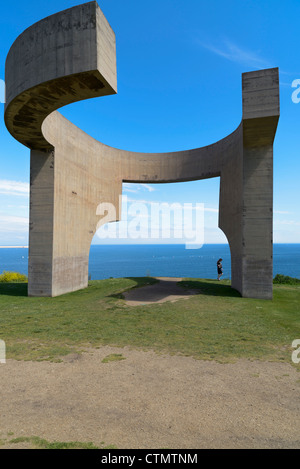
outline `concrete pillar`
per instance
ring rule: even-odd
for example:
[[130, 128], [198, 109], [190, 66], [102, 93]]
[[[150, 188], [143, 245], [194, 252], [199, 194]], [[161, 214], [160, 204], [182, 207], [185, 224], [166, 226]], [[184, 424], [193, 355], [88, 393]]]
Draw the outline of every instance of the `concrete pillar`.
[[54, 204], [54, 151], [43, 152], [32, 150], [30, 164], [30, 213], [29, 236], [29, 258], [28, 275], [29, 279], [28, 290], [28, 296], [52, 296], [52, 280], [53, 238]]

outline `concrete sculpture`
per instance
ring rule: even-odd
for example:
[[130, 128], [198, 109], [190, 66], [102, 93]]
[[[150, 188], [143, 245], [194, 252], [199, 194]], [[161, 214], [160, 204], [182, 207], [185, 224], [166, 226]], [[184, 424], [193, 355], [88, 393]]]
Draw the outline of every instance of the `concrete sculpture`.
[[87, 287], [90, 245], [100, 218], [95, 212], [100, 201], [112, 203], [118, 207], [123, 182], [166, 183], [220, 177], [219, 226], [227, 237], [231, 249], [232, 286], [245, 297], [271, 299], [272, 294], [273, 263], [272, 258], [273, 150], [273, 143], [279, 117], [279, 77], [277, 68], [244, 73], [242, 77], [242, 104], [243, 112], [241, 124], [232, 134], [214, 144], [201, 148], [178, 152], [157, 154], [124, 151], [109, 147], [93, 139], [62, 116], [57, 109], [67, 104], [89, 98], [117, 93], [115, 35], [96, 2], [92, 1], [69, 9], [46, 18], [25, 30], [15, 41], [8, 54], [6, 64], [6, 92], [5, 123], [10, 133], [31, 150], [30, 185], [29, 284], [28, 295], [33, 296], [55, 296]]

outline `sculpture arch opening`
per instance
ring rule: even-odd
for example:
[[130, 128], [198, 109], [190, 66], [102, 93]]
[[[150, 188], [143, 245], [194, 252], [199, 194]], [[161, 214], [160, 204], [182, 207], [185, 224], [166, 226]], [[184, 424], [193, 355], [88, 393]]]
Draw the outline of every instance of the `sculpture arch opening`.
[[[231, 263], [227, 238], [218, 227], [220, 178], [211, 178], [205, 180], [163, 184], [139, 184], [123, 183], [122, 192], [123, 201], [120, 222], [106, 223], [99, 228], [94, 236], [90, 250], [89, 271], [93, 279], [102, 279], [111, 277], [130, 276], [154, 276], [181, 277], [216, 278], [216, 262], [218, 258], [224, 257], [225, 277], [230, 279], [231, 275], [230, 267]], [[106, 204], [100, 204], [103, 208], [98, 211], [108, 218], [110, 207]], [[112, 212], [116, 212], [115, 208], [111, 207]]]

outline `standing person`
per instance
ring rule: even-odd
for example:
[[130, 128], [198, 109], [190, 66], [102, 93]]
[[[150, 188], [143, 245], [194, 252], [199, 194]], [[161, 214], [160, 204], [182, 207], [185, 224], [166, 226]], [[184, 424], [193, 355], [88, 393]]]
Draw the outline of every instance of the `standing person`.
[[220, 279], [223, 274], [222, 262], [222, 258], [220, 258], [217, 262], [217, 267], [218, 277], [218, 281], [220, 281]]

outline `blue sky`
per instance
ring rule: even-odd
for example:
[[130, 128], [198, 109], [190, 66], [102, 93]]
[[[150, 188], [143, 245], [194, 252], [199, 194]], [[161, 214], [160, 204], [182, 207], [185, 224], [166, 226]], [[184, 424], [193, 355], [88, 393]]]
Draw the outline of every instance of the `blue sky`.
[[[125, 0], [99, 0], [99, 4], [116, 35], [117, 53], [118, 94], [73, 104], [62, 109], [62, 114], [91, 135], [105, 144], [128, 150], [150, 152], [176, 151], [204, 146], [225, 137], [239, 125], [241, 118], [241, 73], [262, 68], [279, 67], [281, 114], [274, 147], [274, 242], [300, 243], [299, 177], [300, 173], [299, 150], [300, 103], [292, 102], [292, 93], [297, 91], [291, 84], [300, 77], [299, 45], [298, 38], [300, 10], [300, 0], [231, 0], [225, 2], [220, 0], [153, 0], [149, 1]], [[7, 131], [2, 117], [0, 121], [1, 146], [0, 151], [0, 245], [28, 245], [29, 192], [29, 150], [13, 139]], [[228, 242], [218, 226], [219, 178], [209, 180], [178, 184], [146, 185], [124, 185], [123, 192], [130, 202], [143, 201], [147, 204], [154, 202], [204, 203], [205, 243]], [[1, 38], [0, 61], [0, 79], [4, 79], [5, 59], [11, 44], [22, 31], [35, 22], [53, 13], [82, 3], [81, 1], [53, 0], [49, 2], [15, 0], [1, 4], [0, 31]], [[93, 243], [106, 242], [95, 235]], [[0, 104], [3, 113], [5, 104]], [[148, 242], [145, 238], [137, 242]], [[126, 242], [122, 239], [114, 242]]]

